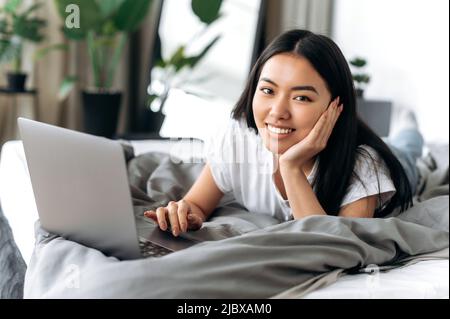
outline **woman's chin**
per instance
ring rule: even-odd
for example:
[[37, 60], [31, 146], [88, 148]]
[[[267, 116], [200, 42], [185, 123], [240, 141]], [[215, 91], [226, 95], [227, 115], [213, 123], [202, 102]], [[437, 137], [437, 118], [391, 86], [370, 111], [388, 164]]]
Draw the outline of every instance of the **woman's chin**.
[[280, 144], [282, 143], [268, 143], [266, 140], [265, 145], [266, 149], [268, 150], [272, 153], [276, 155], [281, 155], [290, 147], [287, 147], [283, 145]]
[[263, 131], [261, 135], [265, 145], [266, 149], [275, 154], [281, 155], [286, 151], [292, 146], [299, 142], [300, 142], [301, 138], [299, 138], [297, 134], [284, 138], [274, 138], [269, 132], [265, 131]]

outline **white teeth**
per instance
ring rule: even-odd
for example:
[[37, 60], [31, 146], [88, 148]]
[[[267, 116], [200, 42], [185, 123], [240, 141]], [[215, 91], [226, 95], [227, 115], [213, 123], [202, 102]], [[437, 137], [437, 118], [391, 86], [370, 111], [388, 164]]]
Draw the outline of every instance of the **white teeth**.
[[285, 129], [274, 127], [270, 125], [267, 125], [269, 130], [270, 131], [274, 133], [281, 134], [287, 134], [293, 131], [293, 129]]

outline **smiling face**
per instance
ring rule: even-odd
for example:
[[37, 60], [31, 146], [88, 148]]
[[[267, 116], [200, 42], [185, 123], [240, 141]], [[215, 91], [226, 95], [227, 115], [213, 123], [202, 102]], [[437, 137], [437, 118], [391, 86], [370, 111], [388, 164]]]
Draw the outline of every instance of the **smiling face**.
[[321, 115], [327, 108], [332, 98], [325, 82], [307, 59], [288, 53], [283, 53], [271, 57], [264, 65], [261, 72], [253, 99], [253, 112], [256, 125], [267, 149], [276, 154], [282, 154], [293, 145], [304, 139], [312, 129]]

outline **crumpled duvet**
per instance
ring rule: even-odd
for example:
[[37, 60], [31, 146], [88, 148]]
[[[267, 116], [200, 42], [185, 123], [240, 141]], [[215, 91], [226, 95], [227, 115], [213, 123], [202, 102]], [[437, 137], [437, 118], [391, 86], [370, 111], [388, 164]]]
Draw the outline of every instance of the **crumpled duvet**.
[[[447, 195], [420, 202], [399, 216], [382, 219], [365, 219], [328, 216], [313, 216], [280, 224], [270, 216], [249, 212], [230, 198], [224, 198], [211, 219], [203, 225], [202, 229], [189, 234], [203, 243], [159, 258], [151, 258], [129, 261], [120, 261], [115, 258], [106, 256], [96, 250], [45, 232], [37, 223], [36, 228], [36, 247], [25, 278], [25, 298], [271, 298], [297, 286], [296, 296], [332, 283], [340, 276], [371, 265], [394, 265], [403, 259], [416, 255], [437, 251], [448, 247], [449, 239], [448, 227], [449, 199]], [[144, 210], [178, 199], [187, 191], [202, 168], [202, 164], [175, 164], [166, 154], [152, 153], [134, 158], [128, 165], [136, 216], [140, 216]]]

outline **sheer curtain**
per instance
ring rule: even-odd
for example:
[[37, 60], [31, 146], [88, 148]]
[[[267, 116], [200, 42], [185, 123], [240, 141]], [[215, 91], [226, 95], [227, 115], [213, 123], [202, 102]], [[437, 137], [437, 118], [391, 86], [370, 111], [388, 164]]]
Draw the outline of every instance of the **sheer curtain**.
[[266, 31], [267, 35], [266, 42], [270, 42], [276, 36], [285, 31], [292, 29], [305, 29], [317, 33], [329, 36], [331, 35], [333, 0], [268, 0], [268, 15], [266, 21], [267, 30]]

